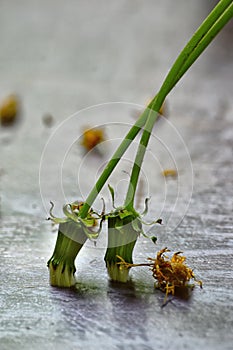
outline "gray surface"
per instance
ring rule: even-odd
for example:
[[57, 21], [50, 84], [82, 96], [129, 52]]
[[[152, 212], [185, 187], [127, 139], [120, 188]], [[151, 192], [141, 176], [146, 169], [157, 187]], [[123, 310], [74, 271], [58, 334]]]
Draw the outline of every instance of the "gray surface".
[[[102, 102], [119, 101], [142, 104], [155, 92], [178, 52], [213, 5], [211, 1], [135, 1], [99, 2], [71, 1], [66, 3], [51, 0], [38, 2], [20, 1], [0, 1], [0, 99], [13, 90], [22, 97], [22, 123], [12, 128], [0, 129], [1, 159], [0, 164], [1, 230], [0, 261], [0, 349], [36, 349], [41, 348], [94, 349], [98, 347], [105, 349], [231, 349], [233, 340], [232, 291], [233, 282], [232, 269], [233, 239], [232, 226], [232, 159], [233, 109], [232, 98], [233, 74], [231, 41], [232, 37], [232, 24], [225, 29], [169, 97], [169, 117], [177, 131], [172, 130], [167, 122], [161, 121], [156, 132], [171, 150], [179, 170], [180, 178], [164, 183], [159, 172], [160, 166], [172, 166], [163, 157], [163, 150], [151, 147], [151, 153], [159, 158], [152, 173], [145, 162], [145, 184], [138, 199], [140, 206], [144, 195], [151, 194], [151, 209], [148, 219], [161, 213], [165, 223], [164, 227], [151, 229], [158, 237], [158, 249], [167, 246], [172, 250], [183, 250], [196, 274], [203, 282], [204, 289], [195, 288], [189, 301], [175, 299], [161, 310], [164, 295], [154, 289], [150, 272], [143, 268], [132, 270], [133, 283], [128, 287], [113, 286], [108, 281], [103, 262], [105, 238], [104, 231], [96, 248], [90, 242], [82, 250], [77, 260], [78, 282], [76, 291], [59, 290], [49, 286], [46, 263], [53, 250], [56, 234], [45, 219], [47, 215], [44, 208], [50, 199], [54, 200], [58, 212], [60, 205], [59, 195], [61, 186], [68, 200], [88, 191], [102, 161], [105, 162], [116, 143], [112, 142], [102, 158], [91, 157], [91, 166], [87, 159], [81, 170], [81, 190], [71, 181], [76, 174], [71, 165], [83, 159], [78, 147], [71, 151], [64, 166], [64, 184], [60, 185], [56, 163], [52, 166], [42, 162], [42, 185], [43, 202], [40, 197], [39, 178], [39, 166], [43, 149], [49, 137], [68, 116], [83, 108]], [[98, 116], [96, 123], [104, 124], [110, 138], [121, 136], [123, 123], [132, 123], [134, 107], [127, 105], [122, 108], [127, 114], [119, 116], [120, 127], [106, 125], [115, 119], [121, 107], [112, 104], [110, 116], [107, 106], [97, 108]], [[135, 261], [139, 262], [155, 254], [155, 247], [141, 237], [135, 249]], [[51, 113], [55, 120], [54, 127], [49, 129], [41, 122], [44, 113]], [[180, 147], [177, 130], [181, 134], [191, 156], [193, 172], [184, 147]], [[126, 179], [122, 166], [113, 178], [119, 184], [119, 175]], [[193, 179], [194, 185], [192, 199], [187, 210]], [[56, 145], [56, 153], [63, 152], [63, 144]], [[173, 212], [178, 187], [180, 191], [179, 200]], [[131, 158], [129, 154], [125, 164], [126, 169]], [[167, 196], [162, 210], [162, 203], [167, 189]], [[79, 121], [87, 121], [83, 113]]]

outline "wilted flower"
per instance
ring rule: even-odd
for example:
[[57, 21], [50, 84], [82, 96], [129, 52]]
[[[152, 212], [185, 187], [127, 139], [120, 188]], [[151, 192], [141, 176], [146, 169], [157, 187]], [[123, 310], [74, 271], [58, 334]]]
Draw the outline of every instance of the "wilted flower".
[[149, 263], [135, 264], [129, 264], [120, 256], [117, 257], [122, 261], [118, 262], [119, 266], [130, 269], [128, 268], [139, 266], [147, 266], [151, 267], [153, 277], [157, 280], [155, 287], [166, 293], [165, 302], [168, 295], [169, 294], [175, 295], [177, 289], [182, 288], [186, 288], [193, 287], [195, 284], [189, 284], [190, 280], [194, 280], [196, 282], [202, 287], [202, 282], [199, 280], [197, 280], [192, 269], [185, 264], [186, 258], [185, 256], [180, 256], [181, 252], [174, 253], [170, 260], [164, 253], [169, 252], [169, 251], [166, 247], [158, 252], [156, 258], [148, 258]]
[[180, 256], [181, 252], [174, 253], [170, 260], [166, 255], [163, 254], [170, 251], [166, 247], [158, 252], [155, 259], [149, 258], [152, 262], [152, 269], [153, 277], [157, 280], [156, 287], [166, 293], [166, 297], [169, 294], [175, 295], [176, 288], [181, 287], [190, 287], [189, 281], [193, 279], [194, 281], [198, 282], [202, 288], [202, 281], [197, 281], [195, 276], [193, 270], [185, 264], [186, 258], [185, 256]]

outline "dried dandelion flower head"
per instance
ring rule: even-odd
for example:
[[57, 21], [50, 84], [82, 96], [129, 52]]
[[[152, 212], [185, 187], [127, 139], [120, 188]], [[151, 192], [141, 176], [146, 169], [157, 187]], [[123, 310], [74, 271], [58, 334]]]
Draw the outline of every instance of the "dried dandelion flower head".
[[170, 251], [166, 247], [158, 252], [155, 259], [149, 258], [150, 261], [152, 261], [152, 271], [153, 277], [157, 280], [156, 287], [166, 293], [166, 295], [170, 294], [174, 295], [176, 287], [186, 287], [190, 286], [188, 282], [192, 279], [198, 283], [202, 288], [202, 282], [197, 280], [192, 269], [185, 264], [186, 258], [185, 256], [180, 256], [181, 252], [177, 252], [172, 255], [171, 259], [163, 254]]
[[183, 252], [175, 252], [171, 258], [163, 254], [169, 251], [166, 247], [158, 252], [156, 258], [148, 258], [149, 263], [135, 264], [130, 264], [125, 262], [122, 258], [118, 256], [121, 261], [119, 264], [123, 265], [125, 268], [129, 268], [139, 266], [146, 266], [151, 267], [153, 277], [157, 280], [155, 287], [166, 293], [165, 301], [168, 294], [175, 295], [177, 288], [185, 288], [194, 287], [194, 284], [189, 283], [192, 279], [199, 284], [202, 289], [202, 281], [197, 280], [192, 269], [188, 267], [185, 263], [187, 257], [179, 255]]

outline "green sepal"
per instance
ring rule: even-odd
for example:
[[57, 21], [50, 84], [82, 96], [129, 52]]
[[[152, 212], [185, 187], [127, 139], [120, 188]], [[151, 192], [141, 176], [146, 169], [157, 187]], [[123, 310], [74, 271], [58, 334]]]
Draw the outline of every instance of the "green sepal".
[[145, 208], [141, 215], [142, 216], [146, 215], [148, 211], [148, 203], [150, 199], [151, 198], [146, 198], [145, 201]]
[[[98, 215], [91, 210], [93, 209], [90, 209], [86, 217], [82, 219], [79, 215], [79, 209], [73, 209], [72, 206], [80, 204], [78, 203], [80, 202], [75, 202], [71, 204], [67, 204], [63, 206], [63, 211], [66, 217], [64, 218], [56, 218], [53, 214], [52, 212], [54, 205], [51, 201], [50, 217], [49, 219], [53, 221], [56, 224], [63, 224], [67, 223], [72, 222], [76, 225], [79, 225], [76, 227], [80, 227], [86, 235], [87, 238], [92, 239], [96, 239], [98, 236], [101, 230], [102, 226], [102, 221], [105, 219], [104, 212], [102, 216]], [[93, 229], [96, 227], [97, 219], [101, 219], [100, 222], [99, 229], [97, 230]]]
[[115, 207], [115, 194], [114, 190], [112, 186], [108, 184], [108, 188], [110, 192], [112, 200], [112, 205], [114, 209]]
[[122, 218], [122, 220], [126, 218], [127, 217], [128, 217], [132, 216], [132, 212], [131, 212], [126, 209], [121, 210], [119, 212], [119, 216], [121, 220]]
[[157, 241], [157, 237], [153, 236], [152, 235], [151, 239], [154, 244], [156, 244]]
[[132, 220], [132, 226], [135, 231], [139, 233], [142, 233], [143, 232], [142, 228], [142, 224], [140, 219], [138, 218], [134, 218], [136, 219]]

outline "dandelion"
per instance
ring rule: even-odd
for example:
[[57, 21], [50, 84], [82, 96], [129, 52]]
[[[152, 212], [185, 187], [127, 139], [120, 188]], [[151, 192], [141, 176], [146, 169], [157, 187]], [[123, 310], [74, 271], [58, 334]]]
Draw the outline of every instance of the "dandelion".
[[[152, 130], [167, 96], [186, 72], [220, 31], [232, 17], [233, 13], [232, 0], [220, 0], [213, 10], [204, 21], [181, 52], [170, 70], [158, 92], [127, 134], [109, 161], [86, 199], [85, 203], [81, 206], [69, 205], [64, 207], [65, 219], [58, 219], [51, 215], [51, 220], [60, 225], [57, 241], [53, 255], [48, 263], [52, 285], [69, 286], [74, 283], [72, 277], [75, 271], [74, 260], [87, 238], [97, 237], [101, 229], [102, 219], [108, 218], [108, 246], [105, 256], [105, 260], [110, 277], [115, 280], [126, 281], [128, 277], [127, 272], [121, 270], [136, 266], [151, 266], [153, 276], [156, 280], [156, 286], [167, 294], [175, 294], [175, 289], [181, 286], [186, 288], [191, 278], [202, 286], [201, 281], [196, 281], [194, 273], [185, 263], [185, 257], [176, 252], [170, 260], [164, 254], [168, 251], [166, 247], [158, 253], [155, 259], [149, 258], [150, 263], [136, 265], [132, 264], [132, 252], [138, 236], [142, 231], [142, 223], [141, 216], [134, 210], [134, 200], [141, 168]], [[116, 166], [132, 142], [143, 128], [143, 130], [131, 173], [128, 189], [124, 203], [122, 207], [116, 208], [108, 215], [97, 216], [90, 208]], [[103, 129], [85, 129], [83, 135], [82, 146], [89, 151], [104, 140]], [[96, 232], [96, 222], [100, 218], [99, 228]], [[63, 279], [65, 273], [69, 277]], [[151, 238], [154, 243], [156, 238]]]

